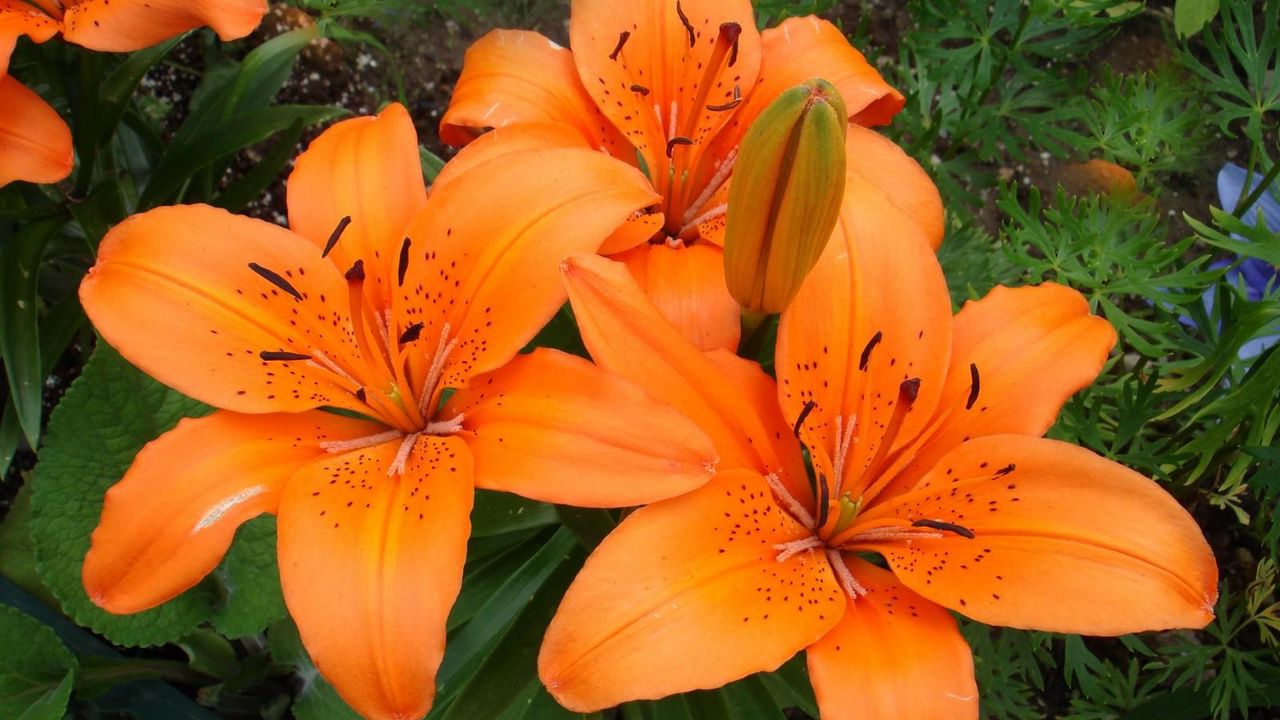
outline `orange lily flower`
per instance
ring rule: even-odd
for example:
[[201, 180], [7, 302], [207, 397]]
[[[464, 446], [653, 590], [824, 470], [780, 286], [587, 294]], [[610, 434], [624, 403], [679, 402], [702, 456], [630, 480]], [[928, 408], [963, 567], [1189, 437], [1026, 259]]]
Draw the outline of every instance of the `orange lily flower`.
[[[113, 613], [135, 612], [162, 603], [197, 583], [220, 562], [239, 524], [261, 513], [278, 513], [279, 562], [285, 601], [315, 665], [353, 708], [370, 718], [417, 718], [428, 712], [445, 640], [445, 620], [461, 583], [474, 486], [513, 491], [547, 501], [599, 506], [636, 505], [683, 493], [706, 482], [715, 451], [697, 427], [631, 385], [578, 358], [550, 351], [515, 356], [565, 301], [557, 265], [571, 252], [592, 252], [621, 219], [654, 199], [640, 174], [588, 150], [515, 154], [426, 195], [413, 125], [404, 107], [393, 104], [379, 116], [347, 120], [326, 130], [298, 160], [287, 185], [290, 230], [199, 205], [160, 208], [128, 219], [108, 233], [79, 293], [101, 336], [130, 361], [167, 385], [220, 409], [206, 418], [186, 420], [144, 448], [122, 480], [110, 490], [82, 572], [92, 601]], [[523, 182], [537, 165], [546, 186]], [[321, 408], [341, 408], [367, 420], [330, 413]], [[444, 388], [458, 389], [442, 407]]]
[[[850, 173], [844, 212], [827, 250], [779, 325], [776, 384], [759, 367], [723, 351], [700, 353], [650, 305], [622, 265], [594, 256], [573, 257], [564, 272], [585, 343], [598, 364], [643, 385], [661, 383], [672, 403], [710, 435], [721, 457], [720, 472], [698, 491], [636, 510], [598, 547], [570, 588], [548, 630], [539, 657], [540, 677], [561, 704], [581, 712], [698, 689], [715, 688], [755, 672], [773, 670], [804, 649], [822, 718], [977, 718], [978, 707], [971, 655], [948, 609], [990, 624], [1071, 633], [1110, 635], [1166, 628], [1202, 627], [1212, 619], [1217, 573], [1212, 554], [1190, 515], [1156, 483], [1079, 447], [1041, 438], [1068, 397], [1097, 376], [1116, 337], [1076, 291], [1054, 284], [994, 291], [952, 316], [945, 282], [926, 236], [873, 186]], [[811, 454], [816, 479], [811, 485], [800, 457], [801, 441]]]
[[49, 0], [0, 0], [0, 188], [16, 180], [44, 183], [58, 182], [71, 172], [74, 156], [70, 131], [57, 112], [34, 93], [7, 75], [9, 60], [19, 36], [25, 35], [41, 44], [60, 32], [66, 41], [94, 50], [120, 52], [139, 50], [198, 27], [209, 25], [224, 41], [244, 37], [255, 29], [268, 8], [263, 0]]
[[889, 143], [862, 126], [886, 125], [905, 103], [834, 25], [815, 17], [793, 18], [761, 33], [757, 30], [750, 0], [573, 0], [570, 28], [572, 52], [533, 32], [500, 30], [489, 33], [468, 49], [462, 73], [439, 131], [444, 142], [461, 146], [474, 140], [487, 128], [498, 128], [475, 143], [482, 157], [532, 145], [596, 147], [645, 172], [662, 201], [631, 218], [599, 251], [626, 264], [660, 312], [700, 348], [736, 349], [740, 334], [739, 309], [725, 286], [722, 250], [728, 192], [739, 144], [753, 120], [784, 90], [814, 78], [825, 78], [840, 91], [852, 123], [848, 142], [852, 146], [870, 145], [890, 165], [873, 167], [902, 202], [927, 208], [919, 217], [937, 244], [942, 239], [942, 208], [936, 190], [922, 170], [903, 153], [878, 147]]

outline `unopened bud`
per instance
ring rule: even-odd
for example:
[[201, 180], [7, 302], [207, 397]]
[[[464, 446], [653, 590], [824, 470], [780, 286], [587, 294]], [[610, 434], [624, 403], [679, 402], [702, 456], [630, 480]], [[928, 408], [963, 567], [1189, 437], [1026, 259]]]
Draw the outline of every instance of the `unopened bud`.
[[845, 185], [845, 148], [847, 115], [841, 96], [831, 84], [821, 79], [808, 81], [781, 94], [754, 122], [741, 143], [729, 193], [724, 249], [726, 278], [730, 293], [747, 312], [778, 314], [788, 306], [824, 250], [837, 220]]

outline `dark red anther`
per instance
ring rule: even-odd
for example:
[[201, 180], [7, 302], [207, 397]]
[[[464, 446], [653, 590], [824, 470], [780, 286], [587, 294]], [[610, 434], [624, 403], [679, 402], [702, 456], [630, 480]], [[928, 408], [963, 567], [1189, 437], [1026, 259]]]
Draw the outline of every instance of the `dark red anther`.
[[923, 519], [912, 522], [912, 527], [923, 527], [952, 533], [968, 539], [974, 539], [975, 535], [972, 530], [961, 525], [933, 520]]
[[692, 49], [696, 43], [696, 35], [694, 27], [683, 10], [679, 0], [677, 0], [676, 6], [677, 14], [687, 33], [689, 45]]
[[349, 216], [342, 217], [338, 224], [330, 236], [322, 252], [322, 258], [326, 257], [336, 245], [345, 230], [350, 224], [353, 219]]
[[966, 410], [971, 409], [978, 399], [980, 390], [980, 377], [978, 368], [976, 363], [970, 363], [969, 367], [971, 378], [971, 383], [970, 392], [965, 405]]
[[678, 145], [685, 146], [689, 146], [693, 145], [692, 139], [682, 136], [678, 136], [670, 139], [667, 144], [666, 149], [666, 158], [672, 158], [674, 147]]
[[858, 367], [860, 371], [866, 370], [872, 351], [882, 341], [882, 331], [877, 331], [868, 342], [861, 353]]
[[623, 31], [620, 35], [614, 50], [609, 55], [609, 59], [616, 61], [628, 40], [631, 34], [630, 31]]
[[302, 301], [303, 297], [299, 291], [283, 277], [275, 272], [256, 263], [251, 262], [247, 266], [261, 277], [291, 296], [298, 301]]
[[258, 354], [263, 361], [302, 361], [309, 360], [312, 356], [305, 354], [283, 351], [263, 351]]

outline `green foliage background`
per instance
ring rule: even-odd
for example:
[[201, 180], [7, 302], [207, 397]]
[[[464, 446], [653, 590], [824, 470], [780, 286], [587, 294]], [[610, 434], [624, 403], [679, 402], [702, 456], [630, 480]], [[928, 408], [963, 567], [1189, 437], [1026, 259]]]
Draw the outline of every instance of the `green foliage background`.
[[[1102, 640], [963, 625], [975, 654], [984, 717], [1130, 720], [1273, 717], [1280, 713], [1280, 607], [1276, 594], [1280, 523], [1280, 350], [1241, 360], [1237, 353], [1249, 339], [1277, 332], [1280, 298], [1274, 286], [1252, 303], [1212, 260], [1252, 257], [1280, 264], [1280, 237], [1244, 223], [1239, 208], [1212, 208], [1215, 171], [1228, 156], [1267, 178], [1255, 196], [1276, 178], [1280, 156], [1280, 2], [1081, 0], [909, 0], [905, 3], [763, 0], [755, 4], [762, 24], [816, 11], [835, 18], [909, 101], [888, 132], [933, 174], [948, 209], [947, 239], [940, 254], [958, 306], [997, 285], [1053, 280], [1076, 287], [1120, 331], [1120, 346], [1097, 384], [1072, 399], [1051, 433], [1112, 457], [1162, 482], [1197, 517], [1217, 555], [1223, 578], [1217, 619], [1208, 629]], [[494, 25], [561, 29], [567, 7], [558, 0], [296, 0], [320, 22], [262, 39], [222, 46], [205, 31], [129, 56], [99, 55], [66, 45], [20, 46], [11, 70], [57, 106], [74, 128], [81, 166], [59, 186], [14, 185], [0, 191], [0, 351], [7, 380], [0, 431], [0, 469], [8, 468], [0, 533], [0, 717], [277, 718], [354, 717], [311, 665], [280, 600], [270, 518], [245, 525], [218, 571], [163, 609], [121, 619], [89, 605], [79, 585], [79, 567], [106, 488], [119, 477], [137, 448], [200, 406], [153, 383], [93, 340], [73, 292], [105, 230], [129, 214], [165, 203], [203, 201], [240, 211], [274, 185], [307, 132], [346, 110], [277, 100], [303, 49], [322, 36], [390, 64], [389, 75], [403, 76], [393, 39], [450, 22], [473, 36]], [[537, 682], [532, 665], [542, 630], [576, 569], [617, 517], [480, 493], [461, 598], [452, 616], [434, 718], [566, 718]], [[596, 717], [689, 720], [817, 715], [801, 661], [752, 677], [719, 691], [635, 704]], [[1129, 199], [1060, 190], [1068, 162], [1110, 160], [1133, 171], [1140, 195]], [[191, 92], [177, 104], [147, 89], [146, 78], [175, 68], [191, 80]], [[582, 352], [569, 314], [563, 311], [534, 343]], [[1136, 38], [1148, 43], [1142, 53], [1115, 52]], [[382, 100], [407, 99], [398, 80]], [[257, 161], [246, 170], [235, 162], [249, 148]], [[183, 67], [179, 47], [201, 67]]]

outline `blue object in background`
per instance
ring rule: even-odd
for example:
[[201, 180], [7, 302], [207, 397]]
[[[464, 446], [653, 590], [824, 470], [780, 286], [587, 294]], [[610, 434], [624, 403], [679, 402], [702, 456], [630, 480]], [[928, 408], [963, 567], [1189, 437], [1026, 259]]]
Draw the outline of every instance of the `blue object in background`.
[[[1238, 267], [1228, 271], [1225, 277], [1227, 281], [1244, 290], [1249, 301], [1260, 301], [1268, 291], [1277, 287], [1277, 266], [1256, 258], [1248, 258], [1240, 262]], [[1258, 199], [1241, 213], [1241, 219], [1251, 226], [1257, 227], [1260, 210], [1262, 222], [1271, 233], [1280, 234], [1280, 183], [1276, 183], [1259, 195]], [[1234, 163], [1226, 163], [1218, 173], [1217, 186], [1220, 207], [1231, 212], [1240, 200], [1249, 172]], [[1280, 340], [1280, 333], [1255, 337], [1240, 348], [1239, 357], [1248, 358], [1256, 356]], [[1250, 181], [1249, 193], [1253, 192], [1262, 180], [1262, 176], [1255, 173]], [[1213, 289], [1204, 294], [1204, 301], [1207, 309], [1212, 310], [1213, 300]], [[1225, 267], [1231, 265], [1231, 261], [1222, 260], [1211, 267]]]

